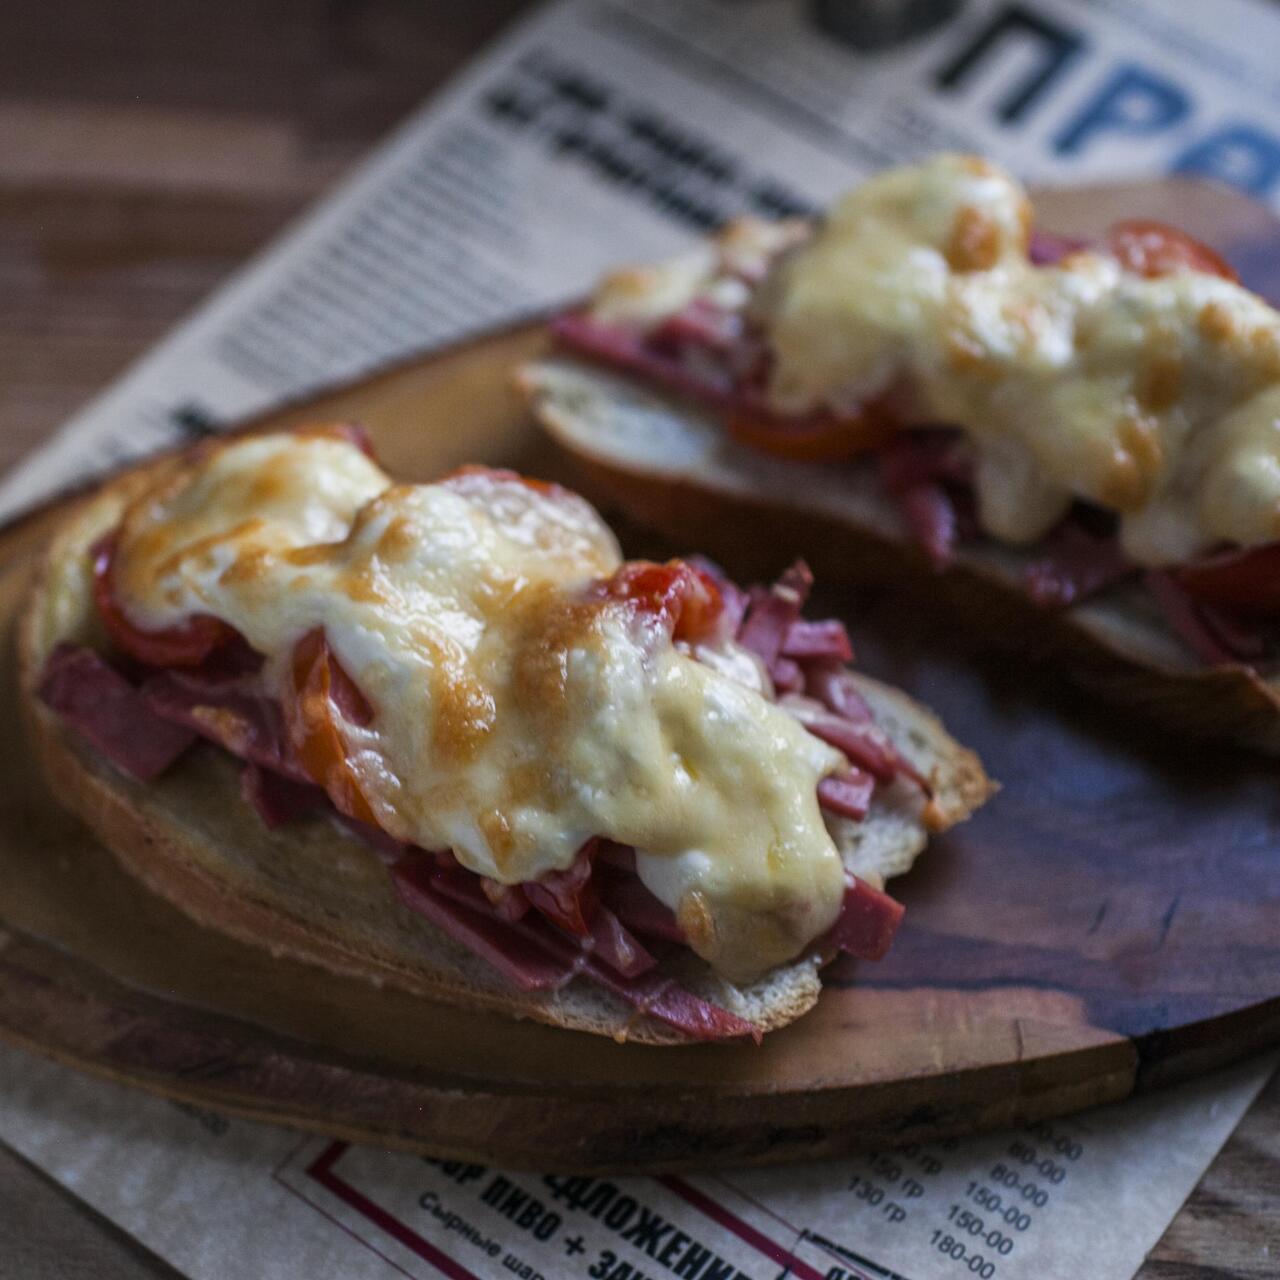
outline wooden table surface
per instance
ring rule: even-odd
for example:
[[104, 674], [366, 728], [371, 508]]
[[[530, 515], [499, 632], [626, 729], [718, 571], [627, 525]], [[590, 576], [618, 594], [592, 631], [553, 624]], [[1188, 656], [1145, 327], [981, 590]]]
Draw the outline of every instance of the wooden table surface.
[[[522, 0], [229, 0], [216, 5], [190, 0], [49, 0], [44, 4], [0, 4], [0, 468], [36, 445], [87, 398], [108, 383], [243, 260], [305, 207], [376, 139], [524, 7]], [[1188, 1280], [1208, 1276], [1271, 1277], [1280, 1274], [1280, 1086], [1269, 1085], [1139, 1273], [1143, 1280]], [[22, 1229], [2, 1232], [0, 1277], [157, 1277], [173, 1273], [0, 1145], [0, 1221]]]

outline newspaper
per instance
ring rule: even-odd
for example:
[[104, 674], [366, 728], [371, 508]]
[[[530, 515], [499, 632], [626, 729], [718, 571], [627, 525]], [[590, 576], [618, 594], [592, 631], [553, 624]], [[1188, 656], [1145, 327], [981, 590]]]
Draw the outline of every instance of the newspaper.
[[1120, 1105], [967, 1140], [928, 1143], [780, 1169], [640, 1178], [540, 1175], [381, 1151], [226, 1117], [104, 1084], [11, 1049], [0, 1049], [0, 1134], [17, 1150], [193, 1280], [218, 1280], [251, 1272], [258, 1280], [308, 1280], [316, 1276], [384, 1280], [392, 1275], [460, 1280], [784, 1280], [1043, 1280], [1050, 1277], [1129, 1280], [1269, 1075], [1273, 1057]]
[[68, 423], [47, 446], [0, 480], [0, 519], [95, 473], [399, 355], [575, 295], [610, 264], [676, 252], [694, 235], [740, 212], [779, 216], [816, 209], [878, 167], [940, 149], [965, 149], [996, 156], [1031, 181], [1073, 181], [1178, 171], [1220, 178], [1280, 204], [1280, 132], [1271, 132], [1279, 95], [1280, 11], [1258, 0], [1189, 5], [1173, 0], [914, 0], [646, 0], [567, 0], [536, 11], [445, 93], [411, 117], [336, 193], [241, 272], [129, 373]]
[[[813, 210], [875, 168], [945, 147], [987, 152], [1038, 183], [1179, 172], [1206, 174], [1280, 204], [1280, 135], [1276, 131], [1280, 11], [1255, 0], [1189, 6], [1174, 0], [861, 0], [648, 0], [563, 0], [534, 11], [444, 93], [407, 120], [342, 187], [246, 268], [40, 451], [0, 480], [0, 519], [103, 470], [399, 355], [574, 296], [610, 263], [664, 255], [737, 212], [777, 215]], [[1103, 1280], [1131, 1276], [1271, 1071], [1270, 1059], [1102, 1113], [1005, 1134], [778, 1171], [662, 1180], [563, 1181], [361, 1150], [170, 1107], [8, 1051], [0, 1054], [0, 1136], [192, 1277], [234, 1274], [251, 1250], [257, 1275], [591, 1276], [597, 1280], [674, 1276], [1034, 1277], [1081, 1273]]]

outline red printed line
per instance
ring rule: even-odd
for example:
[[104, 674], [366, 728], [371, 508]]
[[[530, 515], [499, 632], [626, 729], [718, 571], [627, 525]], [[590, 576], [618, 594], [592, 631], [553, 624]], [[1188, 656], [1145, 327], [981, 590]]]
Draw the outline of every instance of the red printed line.
[[656, 1179], [665, 1187], [717, 1224], [737, 1237], [760, 1253], [786, 1268], [788, 1276], [801, 1280], [825, 1280], [823, 1274], [794, 1256], [794, 1254], [743, 1220], [717, 1201], [678, 1177], [668, 1175]]
[[306, 1174], [398, 1242], [429, 1263], [451, 1280], [481, 1280], [475, 1275], [334, 1173], [333, 1165], [350, 1145], [344, 1142], [332, 1142], [307, 1169]]
[[[334, 1166], [350, 1144], [335, 1141], [329, 1144], [306, 1170], [306, 1175], [358, 1212], [373, 1224], [452, 1280], [481, 1280], [335, 1173]], [[658, 1182], [705, 1216], [761, 1254], [787, 1269], [788, 1276], [800, 1280], [825, 1280], [823, 1275], [778, 1243], [743, 1220], [717, 1201], [678, 1177], [664, 1175]]]

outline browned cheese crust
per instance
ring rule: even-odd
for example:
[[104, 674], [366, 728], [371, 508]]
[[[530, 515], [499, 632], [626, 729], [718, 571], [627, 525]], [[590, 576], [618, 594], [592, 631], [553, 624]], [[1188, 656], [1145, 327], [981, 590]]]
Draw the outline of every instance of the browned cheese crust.
[[[625, 1003], [579, 979], [553, 994], [517, 991], [481, 959], [399, 903], [379, 857], [325, 819], [310, 819], [270, 832], [239, 795], [236, 762], [211, 746], [198, 746], [154, 783], [142, 784], [122, 775], [73, 734], [34, 696], [44, 660], [58, 641], [104, 644], [91, 604], [88, 547], [115, 522], [139, 475], [132, 472], [75, 506], [51, 544], [23, 616], [19, 649], [22, 704], [27, 730], [55, 797], [76, 813], [132, 874], [205, 927], [345, 975], [356, 975], [437, 1000], [646, 1044], [687, 1043], [678, 1033], [637, 1016]], [[935, 829], [958, 821], [985, 799], [991, 787], [975, 757], [952, 741], [933, 717], [900, 694], [868, 680], [866, 690], [889, 710], [905, 750], [935, 776], [939, 799], [929, 815], [887, 809], [864, 824], [874, 836], [863, 856], [873, 880], [906, 868], [926, 841], [925, 818]], [[771, 1031], [811, 1009], [821, 989], [816, 962], [798, 961], [745, 988], [726, 983], [693, 956], [670, 971], [689, 988]]]
[[779, 546], [806, 558], [822, 581], [882, 585], [910, 595], [972, 629], [983, 646], [1019, 653], [1174, 731], [1280, 754], [1280, 684], [1243, 665], [1204, 666], [1170, 631], [1142, 589], [1125, 585], [1081, 606], [1054, 612], [1035, 605], [1022, 586], [1021, 573], [1032, 557], [989, 541], [960, 550], [951, 566], [939, 573], [915, 545], [904, 522], [870, 480], [846, 468], [789, 462], [762, 455], [730, 441], [704, 410], [567, 357], [525, 367], [518, 380], [542, 427], [575, 464], [585, 496], [688, 543], [731, 558], [734, 567], [764, 573], [776, 568]]

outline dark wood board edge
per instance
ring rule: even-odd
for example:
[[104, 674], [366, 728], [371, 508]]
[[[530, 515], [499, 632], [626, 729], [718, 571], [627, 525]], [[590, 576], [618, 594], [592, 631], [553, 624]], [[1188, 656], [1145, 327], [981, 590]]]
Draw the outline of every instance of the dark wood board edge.
[[[472, 1080], [432, 1077], [307, 1046], [254, 1026], [141, 993], [37, 939], [12, 931], [0, 937], [0, 1039], [111, 1081], [238, 1116], [373, 1145], [544, 1171], [550, 1166], [576, 1172], [660, 1172], [724, 1165], [772, 1164], [998, 1128], [1119, 1100], [1134, 1089], [1136, 1056], [1129, 1042], [1112, 1041], [1043, 1060], [956, 1072], [939, 1093], [934, 1080], [918, 1079], [790, 1097], [780, 1094], [753, 1098], [745, 1120], [738, 1099], [692, 1098], [673, 1116], [671, 1097], [631, 1098], [621, 1107], [617, 1097], [479, 1087]], [[547, 1157], [568, 1131], [583, 1135], [572, 1155]]]

